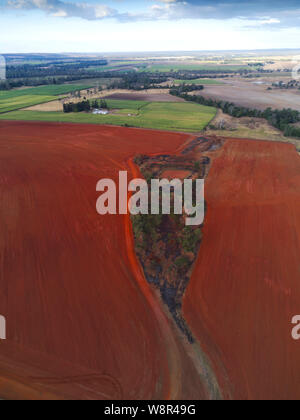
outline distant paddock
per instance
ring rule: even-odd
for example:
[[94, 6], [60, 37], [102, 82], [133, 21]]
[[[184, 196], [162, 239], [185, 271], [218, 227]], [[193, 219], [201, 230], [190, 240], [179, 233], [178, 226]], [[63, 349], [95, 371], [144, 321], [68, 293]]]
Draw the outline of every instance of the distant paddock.
[[152, 102], [184, 102], [183, 98], [180, 98], [170, 95], [167, 90], [154, 89], [152, 90], [137, 92], [127, 91], [109, 92], [107, 95], [105, 94], [106, 99], [129, 100], [138, 100]]

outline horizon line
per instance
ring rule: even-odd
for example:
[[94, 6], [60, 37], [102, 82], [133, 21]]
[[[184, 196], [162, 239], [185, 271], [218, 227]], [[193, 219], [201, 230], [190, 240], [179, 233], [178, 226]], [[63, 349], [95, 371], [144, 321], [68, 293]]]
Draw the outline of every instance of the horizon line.
[[104, 51], [100, 52], [92, 51], [88, 52], [76, 51], [68, 51], [48, 52], [44, 51], [32, 52], [10, 52], [2, 53], [2, 55], [7, 55], [30, 54], [34, 55], [37, 54], [50, 54], [54, 55], [63, 54], [81, 54], [85, 55], [90, 54], [130, 54], [134, 53], [141, 54], [151, 53], [155, 54], [170, 53], [198, 53], [221, 52], [249, 52], [266, 51], [264, 52], [271, 51], [300, 51], [300, 47], [298, 48], [293, 48], [287, 47], [285, 48], [270, 48], [248, 49], [219, 49], [221, 50], [216, 49], [198, 50], [142, 50], [120, 51]]

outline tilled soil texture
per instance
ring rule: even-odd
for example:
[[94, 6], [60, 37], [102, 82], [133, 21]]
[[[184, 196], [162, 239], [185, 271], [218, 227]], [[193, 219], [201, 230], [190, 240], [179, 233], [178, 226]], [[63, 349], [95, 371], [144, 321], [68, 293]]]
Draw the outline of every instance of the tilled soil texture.
[[291, 108], [300, 111], [300, 93], [298, 89], [276, 89], [268, 90], [268, 88], [272, 86], [270, 82], [261, 85], [251, 81], [232, 80], [234, 81], [224, 81], [224, 85], [213, 85], [205, 86], [205, 89], [200, 92], [195, 90], [194, 94], [203, 96], [209, 98], [232, 102], [237, 105], [255, 109], [264, 110], [269, 107], [276, 109]]
[[290, 321], [300, 310], [300, 159], [293, 145], [269, 142], [230, 139], [226, 143], [213, 163], [206, 182], [207, 213], [203, 233], [203, 239], [197, 261], [184, 301], [185, 318], [207, 353], [213, 359], [216, 372], [225, 394], [235, 399], [300, 399], [300, 343], [292, 339], [291, 333], [293, 326]]
[[12, 122], [0, 122], [0, 313], [7, 319], [7, 341], [0, 341], [0, 397], [5, 398], [147, 399], [184, 398], [207, 398], [206, 393], [190, 360], [185, 354], [168, 320], [143, 276], [135, 255], [129, 216], [115, 215], [99, 216], [96, 211], [96, 202], [99, 195], [96, 191], [96, 183], [104, 177], [118, 181], [119, 170], [128, 170], [130, 180], [131, 172], [127, 162], [138, 153], [171, 153], [187, 142], [188, 136], [172, 133], [88, 125]]

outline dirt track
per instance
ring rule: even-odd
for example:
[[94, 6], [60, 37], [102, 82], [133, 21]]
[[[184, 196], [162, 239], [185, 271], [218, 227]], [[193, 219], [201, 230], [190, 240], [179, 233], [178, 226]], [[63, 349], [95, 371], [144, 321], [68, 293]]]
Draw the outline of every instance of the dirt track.
[[193, 275], [184, 301], [184, 312], [189, 323], [206, 351], [214, 361], [215, 370], [227, 398], [256, 399], [300, 399], [299, 375], [300, 371], [300, 344], [291, 338], [291, 318], [300, 313], [300, 159], [292, 145], [259, 141], [228, 140], [213, 164], [206, 183], [206, 197], [208, 208], [204, 230], [204, 238]]
[[7, 317], [7, 341], [0, 341], [0, 395], [6, 398], [53, 398], [97, 398], [102, 399], [192, 398], [201, 399], [207, 397], [197, 373], [183, 350], [158, 303], [154, 299], [141, 273], [136, 270], [130, 247], [130, 233], [124, 229], [124, 216], [99, 216], [96, 212], [96, 182], [102, 178], [117, 179], [119, 170], [129, 169], [127, 161], [138, 153], [171, 153], [188, 140], [186, 135], [132, 129], [65, 124], [16, 123], [0, 122], [0, 302], [1, 314]]

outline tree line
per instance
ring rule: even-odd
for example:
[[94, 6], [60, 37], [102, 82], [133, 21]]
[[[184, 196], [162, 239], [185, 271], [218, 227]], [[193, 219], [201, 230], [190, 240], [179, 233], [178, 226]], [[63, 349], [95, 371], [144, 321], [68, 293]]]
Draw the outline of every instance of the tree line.
[[178, 87], [170, 89], [170, 94], [180, 97], [188, 101], [196, 102], [196, 103], [221, 109], [224, 113], [237, 118], [245, 117], [262, 118], [266, 120], [274, 127], [282, 131], [285, 136], [300, 137], [300, 128], [293, 125], [300, 122], [300, 112], [289, 108], [280, 110], [275, 110], [269, 107], [263, 111], [261, 110], [238, 106], [231, 102], [206, 98], [200, 95], [190, 95], [182, 92]]
[[[32, 72], [28, 72], [25, 77], [11, 78], [12, 74], [7, 73], [7, 80], [0, 82], [0, 90], [8, 90], [24, 86], [35, 86], [59, 84], [84, 79], [92, 79], [96, 78], [107, 79], [113, 79], [113, 80], [108, 87], [112, 89], [144, 90], [157, 88], [161, 89], [165, 87], [159, 85], [169, 79], [164, 75], [156, 75], [144, 73], [136, 73], [132, 71], [123, 72], [109, 71], [91, 71], [84, 69], [70, 70], [70, 66], [65, 66], [65, 72], [58, 71], [58, 66], [55, 70], [47, 69], [42, 69], [38, 73]], [[169, 89], [170, 85], [164, 88]], [[59, 72], [59, 76], [55, 74]]]
[[[56, 77], [34, 78], [24, 78], [13, 80], [15, 79], [4, 80], [6, 81], [0, 81], [0, 91], [7, 91], [16, 88], [28, 86], [31, 87], [35, 87], [47, 85], [59, 85], [64, 84], [67, 82], [77, 81], [81, 79], [77, 76], [64, 76], [60, 77]], [[83, 77], [85, 79], [92, 77]]]
[[100, 100], [93, 100], [92, 102], [88, 100], [84, 100], [80, 102], [74, 103], [72, 102], [63, 104], [63, 109], [64, 113], [90, 112], [93, 109], [99, 109], [97, 108], [105, 109], [109, 109], [108, 106], [107, 102], [103, 99]]
[[204, 89], [204, 86], [202, 85], [184, 84], [181, 85], [175, 88], [178, 95], [176, 95], [176, 96], [191, 92], [196, 91], [200, 91]]
[[109, 63], [105, 60], [98, 60], [96, 61], [86, 61], [78, 62], [73, 64], [69, 64], [65, 62], [56, 62], [37, 64], [10, 65], [7, 66], [6, 73], [6, 77], [10, 79], [33, 77], [58, 76], [63, 75], [73, 75], [83, 71], [83, 72], [87, 73], [86, 68], [93, 66], [104, 66]]
[[[164, 88], [161, 86], [157, 86], [165, 82], [169, 79], [165, 75], [161, 74], [143, 73], [135, 72], [131, 72], [133, 71], [123, 74], [122, 73], [120, 80], [116, 80], [111, 84], [111, 88], [116, 89], [122, 89], [133, 90], [138, 91], [151, 89], [156, 88]], [[115, 78], [116, 76], [115, 72], [114, 74]], [[117, 76], [120, 77], [120, 75]]]

